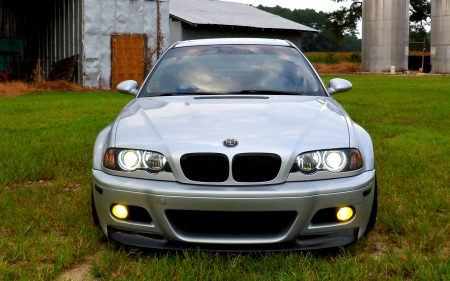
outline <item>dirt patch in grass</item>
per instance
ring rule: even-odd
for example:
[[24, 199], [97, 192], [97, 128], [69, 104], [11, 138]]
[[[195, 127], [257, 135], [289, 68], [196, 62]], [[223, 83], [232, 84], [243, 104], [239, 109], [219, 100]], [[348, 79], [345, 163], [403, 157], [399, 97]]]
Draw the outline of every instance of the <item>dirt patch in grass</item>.
[[349, 74], [353, 73], [360, 72], [362, 68], [360, 63], [343, 62], [343, 63], [334, 64], [314, 63], [313, 65], [318, 73], [321, 74]]
[[86, 280], [94, 280], [93, 278], [89, 278], [91, 277], [89, 272], [91, 267], [94, 263], [95, 259], [94, 257], [88, 257], [86, 260], [74, 267], [65, 272], [56, 279], [57, 280], [69, 280], [76, 281], [81, 280], [79, 281]]
[[67, 280], [76, 281], [97, 280], [101, 280], [98, 278], [92, 277], [90, 271], [96, 260], [99, 259], [101, 252], [97, 252], [94, 256], [87, 257], [83, 262], [74, 266], [63, 273], [58, 277], [57, 276], [56, 280], [60, 281]]
[[402, 255], [409, 246], [408, 241], [402, 242], [400, 245], [391, 239], [386, 234], [382, 233], [380, 229], [376, 229], [370, 233], [365, 239], [364, 244], [364, 251], [355, 254], [360, 257], [365, 257], [370, 256], [374, 260], [378, 260], [376, 261], [382, 260], [385, 256], [390, 255], [394, 253]]
[[14, 188], [27, 187], [25, 188], [36, 187], [43, 187], [54, 184], [54, 181], [52, 180], [47, 181], [41, 180], [35, 182], [29, 181], [25, 183], [21, 183], [6, 185], [2, 188], [5, 190], [9, 190]]
[[83, 86], [78, 84], [65, 81], [53, 81], [28, 83], [17, 81], [8, 82], [0, 83], [0, 97], [16, 97], [22, 95], [31, 93], [46, 92], [59, 92], [63, 91], [78, 92], [89, 92], [104, 91], [104, 90], [93, 88]]
[[450, 258], [450, 243], [447, 243], [447, 245], [443, 247], [442, 247], [440, 251], [443, 256], [448, 258], [449, 256]]
[[384, 255], [388, 254], [389, 250], [389, 248], [393, 246], [389, 244], [387, 238], [380, 234], [381, 233], [371, 232], [367, 238], [367, 249], [369, 249], [370, 256], [374, 259], [376, 260], [380, 260]]

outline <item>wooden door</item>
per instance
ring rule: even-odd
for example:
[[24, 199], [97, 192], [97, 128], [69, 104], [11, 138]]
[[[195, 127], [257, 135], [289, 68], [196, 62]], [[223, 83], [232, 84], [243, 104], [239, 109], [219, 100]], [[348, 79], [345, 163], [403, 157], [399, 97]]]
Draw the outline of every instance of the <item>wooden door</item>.
[[145, 71], [145, 35], [112, 35], [111, 40], [112, 52], [111, 85], [111, 89], [115, 89], [120, 82], [127, 80], [134, 80], [138, 82], [139, 86], [141, 85], [144, 79]]

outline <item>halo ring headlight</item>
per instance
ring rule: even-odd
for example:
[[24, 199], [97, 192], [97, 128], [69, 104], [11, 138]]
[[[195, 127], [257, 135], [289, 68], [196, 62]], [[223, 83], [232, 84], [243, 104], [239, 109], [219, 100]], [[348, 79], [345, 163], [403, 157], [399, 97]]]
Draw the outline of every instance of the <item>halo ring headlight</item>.
[[143, 156], [143, 160], [144, 166], [153, 172], [158, 172], [162, 170], [166, 164], [167, 161], [165, 156], [159, 153], [155, 152], [146, 151]]
[[326, 151], [323, 155], [323, 164], [325, 168], [329, 171], [334, 172], [338, 172], [343, 170], [347, 164], [347, 157], [345, 153], [342, 151], [334, 150], [332, 151]]
[[126, 171], [132, 171], [136, 169], [140, 166], [141, 162], [141, 154], [139, 151], [135, 150], [123, 150], [119, 153], [118, 158], [119, 167]]
[[316, 151], [317, 152], [312, 152], [304, 153], [298, 156], [296, 160], [299, 169], [303, 172], [308, 173], [312, 173], [316, 171], [319, 167], [321, 164], [321, 157], [320, 153]]

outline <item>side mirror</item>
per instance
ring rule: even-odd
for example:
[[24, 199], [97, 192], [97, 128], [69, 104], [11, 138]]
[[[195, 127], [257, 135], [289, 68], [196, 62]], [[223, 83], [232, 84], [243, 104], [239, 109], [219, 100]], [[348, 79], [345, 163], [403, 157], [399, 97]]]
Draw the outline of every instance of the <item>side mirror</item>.
[[352, 84], [348, 81], [344, 79], [336, 78], [334, 79], [332, 79], [329, 83], [329, 87], [328, 91], [331, 95], [333, 94], [346, 92], [352, 89]]
[[138, 93], [138, 84], [136, 81], [132, 80], [127, 80], [118, 84], [117, 89], [118, 92], [125, 94], [136, 96]]

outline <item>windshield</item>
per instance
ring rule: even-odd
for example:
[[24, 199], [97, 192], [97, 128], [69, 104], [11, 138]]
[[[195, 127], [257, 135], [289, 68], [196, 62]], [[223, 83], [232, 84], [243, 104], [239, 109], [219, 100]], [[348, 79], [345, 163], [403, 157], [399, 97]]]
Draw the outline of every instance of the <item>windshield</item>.
[[169, 50], [158, 63], [147, 80], [139, 97], [145, 97], [161, 95], [206, 94], [232, 94], [245, 93], [258, 94], [258, 92], [268, 94], [272, 91], [282, 93], [322, 96], [326, 96], [318, 77], [296, 48], [282, 46], [252, 45], [216, 45], [212, 46], [199, 46], [176, 48]]

